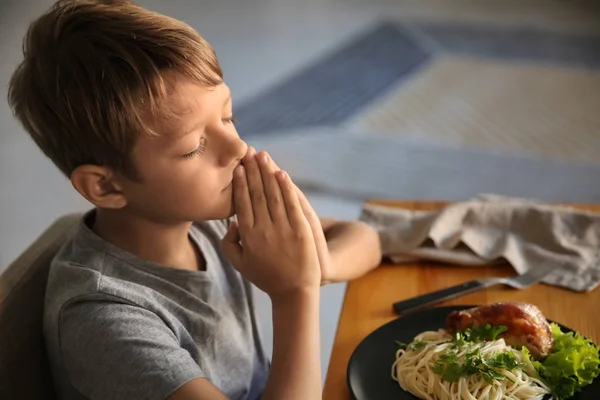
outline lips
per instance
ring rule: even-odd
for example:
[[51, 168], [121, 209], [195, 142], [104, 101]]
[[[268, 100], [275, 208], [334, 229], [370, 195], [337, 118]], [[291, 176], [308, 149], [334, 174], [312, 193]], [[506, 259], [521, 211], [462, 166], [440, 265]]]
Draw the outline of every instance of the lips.
[[[226, 187], [221, 190], [224, 191], [225, 191], [231, 188], [233, 183], [233, 177], [235, 169], [235, 167], [232, 171], [231, 169], [231, 179], [229, 183]], [[240, 160], [235, 166], [236, 167], [242, 164]]]

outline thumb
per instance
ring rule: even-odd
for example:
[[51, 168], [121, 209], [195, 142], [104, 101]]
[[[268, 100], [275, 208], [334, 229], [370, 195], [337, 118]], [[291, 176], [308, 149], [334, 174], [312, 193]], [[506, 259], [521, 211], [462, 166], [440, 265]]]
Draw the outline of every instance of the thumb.
[[236, 268], [236, 269], [240, 267], [242, 263], [242, 257], [243, 249], [239, 242], [240, 238], [238, 229], [238, 225], [236, 221], [231, 221], [229, 228], [226, 234], [221, 241], [220, 244], [221, 249]]

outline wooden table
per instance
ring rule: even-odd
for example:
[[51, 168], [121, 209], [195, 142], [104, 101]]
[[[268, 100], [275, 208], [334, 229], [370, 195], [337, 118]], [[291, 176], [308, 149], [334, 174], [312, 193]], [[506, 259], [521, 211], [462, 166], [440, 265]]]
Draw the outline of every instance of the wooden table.
[[[374, 330], [397, 317], [391, 309], [394, 302], [471, 280], [496, 276], [508, 276], [515, 273], [511, 267], [486, 267], [476, 268], [429, 264], [409, 265], [389, 265], [385, 264], [370, 273], [348, 284], [324, 387], [323, 400], [351, 400], [346, 381], [346, 369], [350, 356], [359, 343]], [[498, 301], [521, 301], [533, 303], [538, 306], [547, 318], [557, 321], [580, 332], [600, 344], [600, 312], [596, 309], [600, 304], [600, 290], [584, 293], [578, 293], [556, 287], [541, 284], [522, 290], [517, 290], [502, 286], [492, 287], [439, 305], [482, 304]], [[385, 202], [379, 201], [374, 203], [391, 206], [420, 210], [429, 210], [439, 208], [447, 204], [439, 202]], [[600, 212], [600, 205], [577, 205], [574, 207]]]

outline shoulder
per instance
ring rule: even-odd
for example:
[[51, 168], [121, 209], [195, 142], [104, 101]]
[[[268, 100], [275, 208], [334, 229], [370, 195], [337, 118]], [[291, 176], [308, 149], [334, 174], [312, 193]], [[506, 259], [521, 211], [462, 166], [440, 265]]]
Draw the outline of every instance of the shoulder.
[[[127, 304], [129, 310], [136, 308], [153, 310], [158, 307], [154, 290], [144, 283], [152, 282], [153, 276], [142, 271], [136, 271], [135, 267], [128, 268], [125, 262], [105, 252], [88, 249], [85, 256], [66, 251], [56, 257], [51, 264], [46, 290], [44, 313], [44, 324], [46, 333], [55, 336], [61, 328], [61, 324], [74, 321], [75, 325], [86, 322], [95, 323], [101, 316], [100, 311], [106, 312]], [[80, 314], [81, 320], [74, 317]], [[77, 310], [79, 314], [73, 311]]]
[[59, 315], [58, 341], [55, 353], [66, 375], [64, 379], [69, 382], [76, 390], [87, 398], [102, 398], [125, 399], [135, 398], [164, 399], [177, 388], [189, 380], [204, 376], [199, 367], [188, 351], [181, 346], [179, 339], [171, 327], [156, 314], [137, 305], [120, 302], [120, 299], [111, 300], [90, 295], [70, 302], [63, 307]]

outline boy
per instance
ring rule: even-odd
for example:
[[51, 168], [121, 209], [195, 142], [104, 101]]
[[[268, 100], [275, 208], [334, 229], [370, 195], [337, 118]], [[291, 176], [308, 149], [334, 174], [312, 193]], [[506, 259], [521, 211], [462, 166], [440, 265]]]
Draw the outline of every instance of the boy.
[[[378, 238], [373, 229], [361, 224], [319, 220], [303, 195], [265, 153], [257, 153], [240, 139], [233, 124], [231, 96], [212, 48], [190, 26], [123, 0], [62, 0], [32, 24], [24, 41], [24, 58], [11, 79], [8, 98], [15, 114], [40, 148], [71, 181], [75, 189], [95, 206], [85, 215], [73, 237], [53, 260], [48, 283], [44, 323], [47, 347], [59, 399], [309, 399], [320, 398], [318, 302], [320, 283], [353, 278], [376, 266], [380, 258]], [[272, 365], [261, 347], [253, 308], [250, 282], [268, 294], [272, 300], [274, 333]]]

